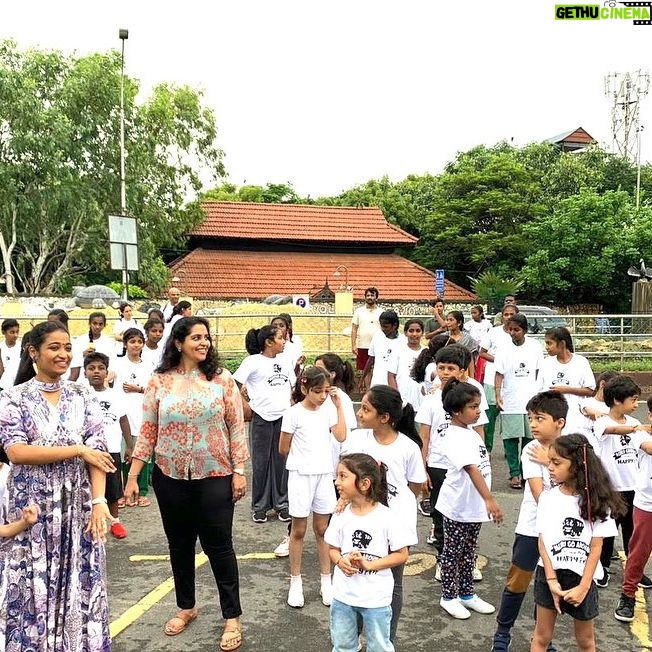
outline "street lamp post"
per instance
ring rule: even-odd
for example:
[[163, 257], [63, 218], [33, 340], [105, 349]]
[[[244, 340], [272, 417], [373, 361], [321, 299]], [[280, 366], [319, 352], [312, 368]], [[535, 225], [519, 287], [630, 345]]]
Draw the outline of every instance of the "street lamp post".
[[[127, 29], [119, 29], [119, 37], [121, 41], [121, 64], [120, 87], [120, 207], [122, 216], [126, 216], [126, 190], [125, 167], [125, 121], [124, 98], [124, 64], [125, 42], [128, 38], [129, 33]], [[123, 248], [124, 267], [122, 272], [123, 280], [123, 286], [122, 297], [125, 302], [128, 298], [128, 290], [129, 276], [128, 272], [126, 247]]]
[[640, 201], [640, 195], [641, 173], [641, 137], [644, 126], [640, 125], [637, 130], [637, 171], [636, 194], [636, 209], [638, 212]]
[[341, 270], [344, 270], [345, 278], [345, 286], [344, 288], [345, 292], [349, 292], [348, 273], [349, 271], [347, 265], [338, 265], [334, 271], [333, 276], [341, 276]]

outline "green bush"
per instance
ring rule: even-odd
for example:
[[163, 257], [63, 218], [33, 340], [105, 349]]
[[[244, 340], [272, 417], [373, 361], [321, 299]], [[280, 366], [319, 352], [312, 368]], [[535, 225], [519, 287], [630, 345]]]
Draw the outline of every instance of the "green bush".
[[[142, 288], [137, 285], [128, 284], [128, 297], [131, 299], [145, 299], [149, 298], [149, 294]], [[123, 286], [122, 283], [113, 281], [105, 284], [112, 289], [120, 295], [122, 295], [122, 290]]]

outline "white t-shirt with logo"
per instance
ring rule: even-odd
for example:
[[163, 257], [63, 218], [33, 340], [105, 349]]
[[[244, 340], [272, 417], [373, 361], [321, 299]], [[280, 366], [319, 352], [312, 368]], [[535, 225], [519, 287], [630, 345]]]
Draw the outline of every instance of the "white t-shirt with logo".
[[330, 429], [338, 423], [337, 411], [332, 401], [326, 401], [316, 410], [311, 410], [298, 403], [287, 409], [282, 418], [281, 432], [292, 435], [290, 450], [286, 460], [286, 469], [308, 475], [332, 473], [331, 442], [334, 438]]
[[382, 331], [378, 331], [374, 335], [369, 346], [368, 355], [374, 358], [374, 365], [371, 378], [370, 387], [377, 385], [388, 385], [388, 367], [391, 356], [394, 351], [405, 344], [407, 340], [404, 335], [398, 334], [396, 338], [391, 339], [386, 337]]
[[441, 450], [441, 438], [450, 424], [450, 415], [444, 411], [442, 403], [441, 392], [441, 388], [434, 392], [425, 396], [419, 409], [415, 417], [415, 421], [420, 424], [424, 424], [430, 427], [430, 432], [429, 445], [427, 455], [427, 466], [433, 468], [447, 469], [447, 464], [446, 459]]
[[[340, 549], [345, 556], [355, 550], [361, 552], [366, 559], [375, 560], [386, 556], [391, 552], [399, 550], [413, 543], [409, 535], [389, 508], [378, 503], [373, 510], [363, 515], [354, 514], [349, 505], [340, 513], [333, 514], [324, 536], [326, 543]], [[391, 602], [394, 583], [392, 572], [389, 568], [376, 571], [363, 571], [348, 577], [336, 566], [333, 573], [333, 594], [335, 599], [347, 605], [365, 608], [375, 608], [389, 606]]]
[[405, 340], [391, 354], [388, 364], [388, 371], [396, 375], [396, 381], [398, 390], [403, 400], [409, 402], [416, 411], [419, 407], [423, 398], [421, 391], [421, 384], [411, 377], [412, 368], [418, 356], [425, 347], [421, 347], [416, 350], [410, 348]]
[[416, 499], [407, 482], [424, 483], [427, 478], [420, 449], [416, 443], [400, 432], [395, 441], [387, 445], [379, 444], [375, 438], [371, 429], [358, 429], [351, 432], [342, 444], [342, 455], [353, 453], [365, 453], [387, 466], [388, 500], [389, 507], [396, 518], [402, 522], [410, 536], [408, 545], [415, 545], [418, 541], [416, 526], [417, 522]]
[[356, 309], [353, 314], [352, 320], [352, 324], [358, 326], [356, 346], [362, 349], [368, 349], [370, 345], [373, 335], [380, 329], [379, 320], [380, 316], [383, 312], [383, 308], [377, 307], [371, 310], [364, 305]]
[[542, 350], [539, 342], [526, 336], [523, 345], [517, 346], [511, 342], [499, 347], [495, 356], [495, 372], [503, 374], [502, 392], [503, 410], [504, 414], [526, 414], [526, 407], [528, 400], [538, 393], [540, 384], [537, 378], [537, 372], [541, 367], [543, 360]]
[[606, 415], [609, 413], [609, 407], [602, 401], [600, 401], [594, 397], [584, 397], [581, 401], [582, 416], [584, 420], [578, 432], [587, 436], [592, 443], [596, 442], [594, 430], [595, 419], [586, 416], [583, 411], [586, 408], [590, 408], [595, 413]]
[[491, 329], [493, 328], [491, 322], [485, 318], [478, 322], [472, 319], [466, 322], [465, 323], [463, 329], [469, 333], [479, 348], [484, 340], [484, 339]]
[[606, 428], [614, 426], [635, 426], [640, 425], [640, 421], [626, 414], [624, 425], [617, 422], [607, 415], [596, 420], [594, 426], [594, 433], [599, 445], [599, 455], [615, 489], [619, 491], [632, 491], [636, 488], [638, 469], [638, 446], [633, 445], [631, 434], [619, 435], [605, 434]]
[[286, 409], [290, 407], [292, 388], [296, 380], [294, 372], [286, 359], [277, 357], [273, 358], [259, 354], [246, 357], [232, 377], [239, 383], [245, 385], [249, 396], [251, 409], [263, 419], [270, 422], [282, 417]]
[[0, 388], [4, 389], [13, 388], [20, 361], [22, 349], [21, 340], [19, 337], [13, 347], [8, 347], [4, 339], [0, 344], [0, 354], [4, 368], [4, 372], [0, 379]]
[[541, 479], [544, 491], [550, 490], [553, 486], [551, 481], [549, 472], [546, 464], [542, 464], [530, 460], [529, 453], [535, 448], [541, 446], [538, 442], [532, 441], [523, 448], [521, 459], [523, 473], [522, 478], [526, 480], [523, 499], [521, 505], [515, 532], [521, 535], [533, 537], [538, 537], [538, 532], [536, 523], [537, 517], [538, 506], [531, 489], [528, 480], [536, 478]]
[[440, 439], [442, 452], [446, 457], [448, 470], [436, 504], [436, 509], [450, 519], [459, 522], [485, 522], [490, 520], [484, 499], [481, 497], [464, 467], [470, 465], [477, 466], [489, 489], [491, 489], [491, 469], [488, 451], [481, 437], [473, 429], [450, 425]]
[[[504, 329], [502, 325], [494, 327], [488, 331], [479, 346], [484, 349], [495, 358], [497, 350], [504, 344], [512, 344], [511, 336]], [[485, 366], [484, 383], [493, 386], [495, 383], [495, 363], [487, 361]]]
[[[579, 496], [570, 496], [562, 493], [558, 485], [541, 494], [538, 505], [536, 526], [554, 570], [561, 569], [571, 570], [582, 577], [590, 551], [590, 545], [592, 537], [605, 538], [617, 535], [616, 522], [610, 517], [603, 521], [589, 522], [581, 518], [579, 504]], [[595, 579], [603, 576], [603, 569], [599, 561], [594, 574]], [[543, 561], [539, 560], [538, 565], [543, 567]]]
[[[556, 356], [548, 356], [543, 362], [539, 374], [541, 391], [546, 391], [557, 386], [578, 387], [595, 389], [595, 378], [588, 360], [581, 355], [573, 354], [569, 362], [564, 364], [559, 361]], [[568, 434], [582, 432], [585, 425], [586, 416], [582, 414], [581, 409], [583, 404], [582, 397], [574, 394], [564, 393], [563, 395], [568, 404], [568, 412], [565, 426], [561, 434]]]
[[635, 507], [648, 512], [652, 512], [652, 456], [644, 451], [641, 447], [642, 442], [648, 442], [652, 443], [652, 436], [648, 433], [639, 429], [631, 435], [631, 443], [638, 451], [638, 469], [636, 485], [633, 503]]
[[122, 391], [122, 387], [125, 383], [137, 385], [144, 388], [147, 387], [152, 374], [150, 367], [141, 360], [138, 362], [132, 362], [127, 356], [116, 358], [114, 364], [115, 378], [114, 383], [114, 387], [119, 393], [124, 404], [124, 409], [128, 418], [132, 434], [137, 437], [140, 432], [143, 416], [143, 404], [144, 394], [137, 392], [126, 392]]
[[[350, 397], [341, 389], [337, 387], [337, 392], [342, 406], [347, 432], [347, 438], [351, 431], [358, 428], [357, 418], [354, 405]], [[337, 471], [337, 467], [341, 454], [341, 443], [332, 436], [331, 441], [332, 470], [335, 478]], [[326, 402], [331, 404], [336, 412], [337, 411], [329, 395]]]
[[[120, 453], [122, 448], [123, 438], [120, 422], [120, 418], [126, 414], [125, 405], [123, 394], [115, 389], [109, 388], [102, 391], [97, 391], [93, 390], [93, 395], [98, 401], [102, 409], [104, 428], [104, 432], [106, 437], [108, 452], [116, 454]], [[131, 433], [134, 438], [138, 436], [138, 433]]]

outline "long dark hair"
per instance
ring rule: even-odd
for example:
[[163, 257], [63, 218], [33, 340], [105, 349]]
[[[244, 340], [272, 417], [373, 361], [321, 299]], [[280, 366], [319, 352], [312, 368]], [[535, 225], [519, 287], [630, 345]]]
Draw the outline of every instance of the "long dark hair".
[[410, 374], [413, 379], [420, 383], [424, 382], [425, 378], [425, 371], [428, 365], [434, 361], [436, 353], [442, 348], [448, 344], [450, 338], [446, 332], [433, 337], [428, 341], [428, 346], [420, 352], [412, 367]]
[[555, 439], [550, 445], [561, 457], [570, 461], [570, 473], [574, 480], [575, 490], [579, 497], [579, 504], [581, 517], [589, 522], [606, 520], [610, 515], [616, 518], [626, 513], [626, 506], [621, 496], [614, 488], [609, 476], [591, 444], [585, 436], [580, 434], [570, 434]]
[[[364, 495], [370, 501], [374, 503], [380, 503], [387, 506], [388, 492], [388, 487], [386, 474], [388, 469], [385, 464], [377, 462], [372, 456], [364, 453], [354, 453], [340, 457], [340, 463], [351, 473], [356, 477], [355, 484], [358, 491]], [[364, 494], [360, 488], [360, 482], [366, 478], [370, 480], [370, 489]]]
[[548, 329], [545, 333], [545, 337], [553, 340], [558, 343], [563, 342], [566, 348], [570, 353], [574, 353], [574, 347], [572, 339], [570, 332], [567, 328], [563, 327], [555, 327]]
[[455, 378], [450, 378], [446, 383], [442, 390], [442, 401], [443, 409], [450, 415], [461, 412], [465, 406], [472, 402], [473, 400], [481, 397], [480, 390], [475, 386], [465, 382], [462, 382]]
[[341, 389], [348, 394], [353, 390], [355, 383], [355, 372], [349, 360], [344, 361], [338, 354], [330, 352], [319, 355], [315, 358], [315, 362], [321, 361], [328, 372], [335, 374], [331, 384]]
[[393, 429], [405, 435], [414, 442], [421, 448], [422, 446], [422, 441], [416, 430], [415, 419], [415, 412], [413, 406], [407, 401], [404, 405], [400, 393], [395, 389], [386, 385], [375, 385], [366, 392], [365, 396], [369, 402], [380, 415], [384, 414], [388, 414], [390, 418], [390, 424]]
[[208, 332], [210, 343], [206, 358], [198, 366], [199, 370], [206, 376], [207, 380], [212, 380], [214, 376], [221, 373], [217, 352], [213, 344], [210, 334], [210, 326], [208, 321], [202, 317], [196, 316], [182, 318], [175, 323], [165, 345], [160, 364], [156, 370], [157, 373], [165, 373], [178, 367], [181, 361], [181, 353], [177, 346], [177, 342], [183, 342], [188, 336], [195, 325], [203, 325]]
[[126, 357], [127, 353], [127, 344], [129, 340], [135, 337], [139, 337], [144, 343], [145, 341], [145, 337], [140, 329], [131, 327], [125, 330], [122, 336], [123, 348], [122, 353], [117, 355], [117, 357]]
[[176, 316], [181, 314], [183, 310], [192, 308], [192, 305], [188, 300], [178, 301], [175, 305], [168, 321], [169, 323]]
[[245, 348], [250, 355], [260, 354], [264, 352], [266, 342], [274, 340], [277, 332], [277, 328], [270, 325], [266, 325], [259, 329], [252, 328], [246, 333], [245, 340]]
[[304, 399], [310, 389], [326, 385], [330, 386], [330, 379], [327, 371], [319, 367], [312, 365], [307, 365], [301, 372], [298, 377], [292, 393], [292, 399], [294, 403], [301, 403]]
[[29, 333], [29, 338], [28, 345], [23, 348], [15, 381], [16, 386], [33, 378], [36, 374], [34, 367], [32, 358], [29, 352], [30, 346], [38, 350], [44, 343], [48, 335], [53, 332], [62, 331], [69, 334], [68, 330], [62, 322], [58, 320], [56, 321], [42, 322], [36, 325]]

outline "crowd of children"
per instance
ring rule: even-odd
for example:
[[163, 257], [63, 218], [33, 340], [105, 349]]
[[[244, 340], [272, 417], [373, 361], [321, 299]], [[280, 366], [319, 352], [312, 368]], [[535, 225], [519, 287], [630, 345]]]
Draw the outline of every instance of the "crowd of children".
[[[403, 574], [410, 550], [418, 541], [417, 505], [433, 522], [425, 539], [436, 552], [435, 580], [441, 583], [440, 609], [457, 620], [497, 612], [491, 652], [508, 651], [513, 629], [532, 579], [536, 613], [530, 650], [552, 652], [556, 618], [562, 613], [573, 617], [578, 650], [595, 650], [594, 622], [598, 612], [598, 590], [609, 585], [617, 526], [621, 529], [626, 566], [615, 619], [633, 621], [636, 588], [652, 588], [644, 569], [652, 549], [652, 445], [651, 429], [632, 417], [641, 391], [628, 376], [607, 372], [596, 385], [588, 360], [575, 353], [569, 330], [557, 327], [545, 332], [546, 359], [540, 343], [529, 337], [527, 319], [511, 304], [502, 311], [502, 324], [492, 327], [477, 305], [470, 330], [464, 331], [461, 313], [444, 313], [443, 305], [435, 307], [436, 321], [406, 320], [401, 336], [396, 312], [382, 311], [359, 378], [362, 395], [357, 414], [351, 398], [356, 379], [351, 363], [329, 352], [307, 365], [300, 338], [293, 334], [290, 315], [280, 315], [264, 326], [246, 333], [247, 356], [234, 374], [250, 425], [252, 471], [251, 510], [254, 523], [266, 523], [271, 513], [288, 525], [288, 535], [275, 551], [278, 557], [289, 557], [288, 606], [304, 607], [302, 558], [309, 517], [316, 542], [321, 603], [330, 607], [331, 636], [335, 652], [357, 650], [364, 635], [368, 652], [396, 650], [403, 597]], [[130, 306], [123, 306], [112, 338], [103, 335], [107, 317], [99, 312], [89, 316], [89, 332], [73, 343], [73, 361], [84, 369], [79, 378], [93, 389], [103, 410], [107, 442], [117, 470], [107, 477], [106, 496], [111, 517], [110, 531], [117, 540], [128, 536], [118, 512], [124, 506], [122, 475], [141, 427], [143, 391], [156, 366], [170, 323], [153, 313], [142, 328], [132, 317]], [[497, 608], [477, 595], [474, 583], [483, 578], [476, 563], [478, 537], [483, 523], [501, 524], [505, 516], [492, 491], [491, 454], [498, 422], [509, 471], [509, 486], [524, 493], [515, 529], [511, 561]], [[16, 319], [2, 322], [4, 340], [0, 346], [0, 387], [11, 387], [21, 346]], [[11, 537], [33, 524], [39, 506], [26, 508], [20, 520], [0, 527], [0, 537]], [[152, 462], [139, 474], [139, 506], [147, 506]], [[170, 320], [181, 319], [192, 309], [181, 301]]]

